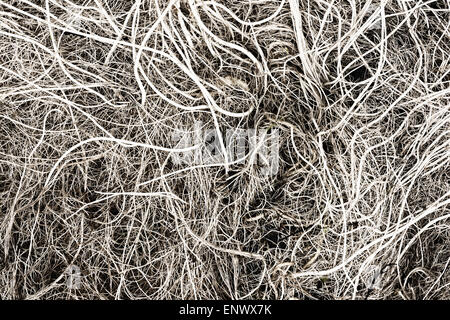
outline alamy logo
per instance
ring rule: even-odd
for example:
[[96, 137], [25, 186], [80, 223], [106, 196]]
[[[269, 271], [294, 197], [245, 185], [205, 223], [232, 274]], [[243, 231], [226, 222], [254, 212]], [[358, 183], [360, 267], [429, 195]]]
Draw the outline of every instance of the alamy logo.
[[75, 265], [71, 265], [67, 270], [66, 284], [69, 289], [78, 289], [80, 288], [81, 280], [81, 272], [79, 267]]
[[229, 129], [225, 132], [223, 140], [227, 157], [225, 157], [219, 138], [217, 131], [214, 129], [202, 129], [202, 122], [196, 122], [193, 131], [179, 130], [172, 133], [172, 140], [178, 148], [187, 148], [192, 146], [199, 145], [200, 147], [194, 150], [177, 153], [172, 153], [172, 160], [174, 164], [191, 166], [198, 165], [223, 164], [227, 158], [229, 164], [246, 163], [257, 166], [259, 171], [263, 175], [277, 175], [279, 164], [279, 133], [278, 129], [241, 129], [239, 128]]
[[379, 11], [380, 7], [376, 5], [370, 5], [367, 12], [370, 17], [369, 19], [371, 19], [373, 18], [373, 22], [368, 28], [368, 30], [378, 30], [382, 28], [381, 19], [381, 11]]
[[370, 289], [378, 290], [382, 289], [382, 270], [380, 266], [376, 266], [372, 265], [368, 267], [365, 273], [365, 283], [367, 288]]

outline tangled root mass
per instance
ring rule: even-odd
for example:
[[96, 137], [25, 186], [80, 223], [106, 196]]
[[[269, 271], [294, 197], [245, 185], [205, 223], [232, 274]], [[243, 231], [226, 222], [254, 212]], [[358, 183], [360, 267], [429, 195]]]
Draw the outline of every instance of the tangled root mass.
[[[219, 0], [0, 0], [0, 298], [6, 299], [450, 299], [450, 167], [450, 4], [448, 0], [425, 1]], [[173, 156], [198, 151], [202, 146], [181, 146], [173, 136], [194, 136], [200, 131], [213, 130], [220, 153], [226, 148], [226, 132], [236, 129], [277, 132], [277, 170], [266, 176], [248, 149], [243, 161], [180, 163]]]

